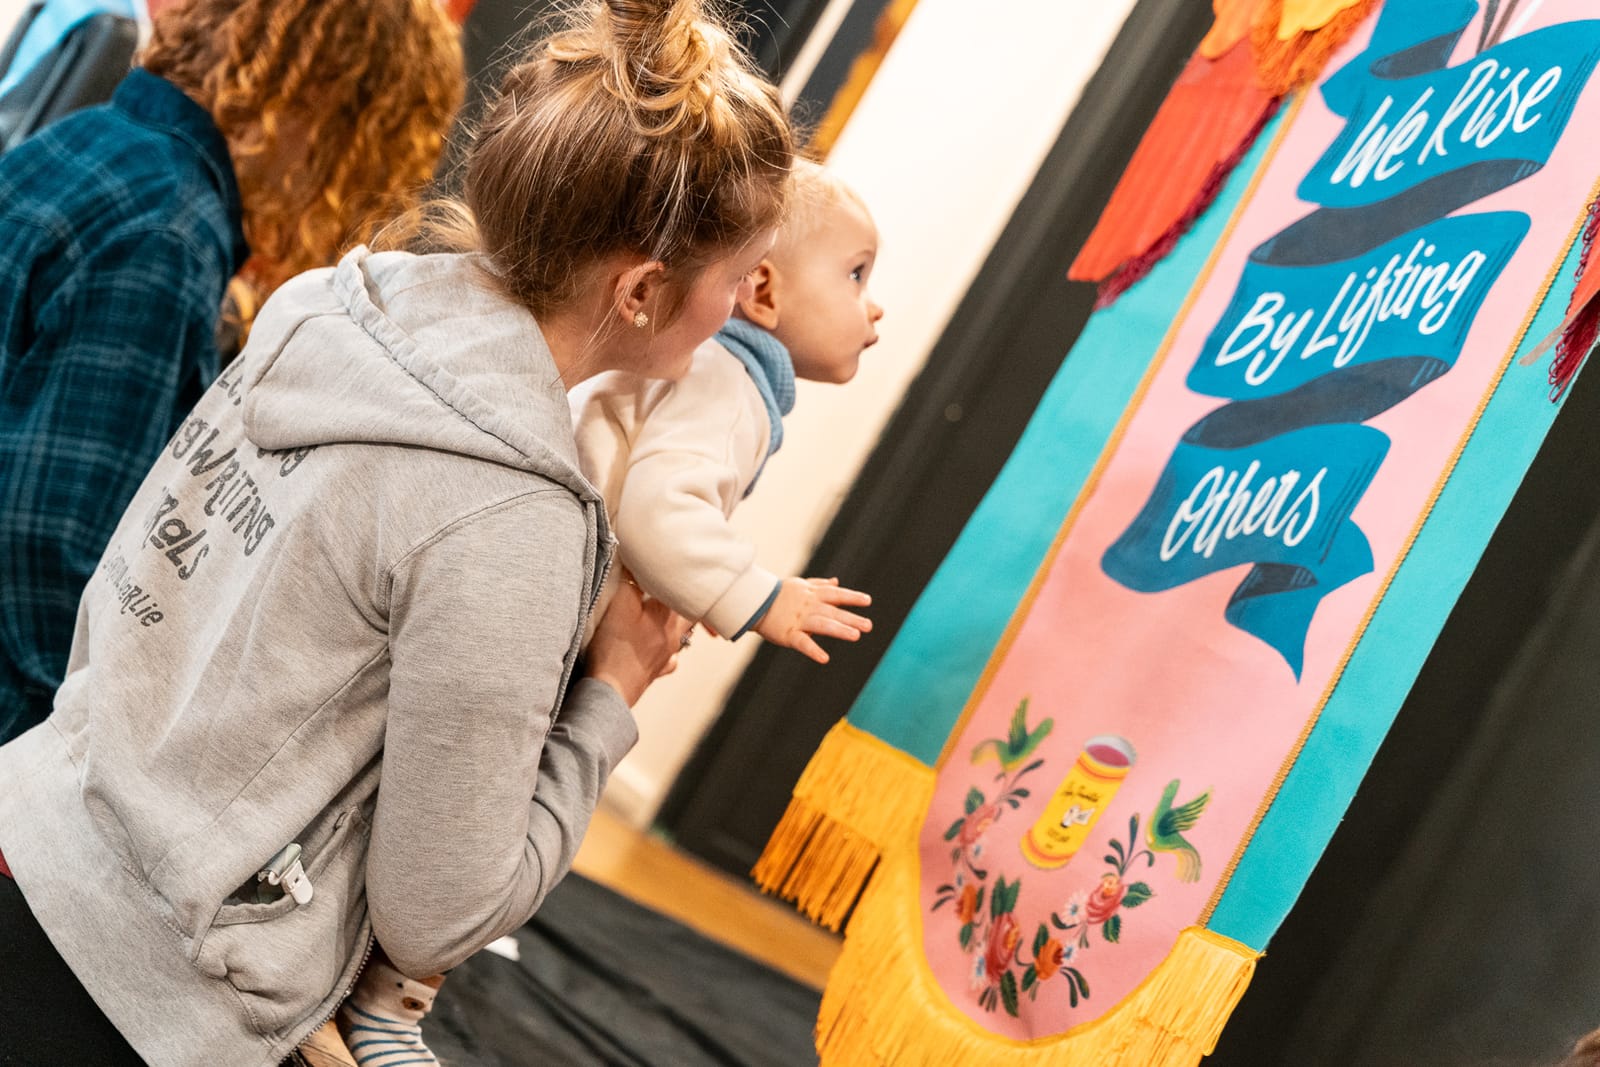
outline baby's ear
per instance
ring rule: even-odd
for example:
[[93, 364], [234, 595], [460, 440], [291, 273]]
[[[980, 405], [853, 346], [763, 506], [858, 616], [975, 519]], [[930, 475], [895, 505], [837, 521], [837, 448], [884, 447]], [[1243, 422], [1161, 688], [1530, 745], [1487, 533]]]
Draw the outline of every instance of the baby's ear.
[[771, 261], [765, 259], [751, 272], [750, 279], [752, 285], [737, 303], [737, 310], [741, 317], [768, 331], [776, 330], [779, 319], [779, 292], [781, 285], [778, 273]]

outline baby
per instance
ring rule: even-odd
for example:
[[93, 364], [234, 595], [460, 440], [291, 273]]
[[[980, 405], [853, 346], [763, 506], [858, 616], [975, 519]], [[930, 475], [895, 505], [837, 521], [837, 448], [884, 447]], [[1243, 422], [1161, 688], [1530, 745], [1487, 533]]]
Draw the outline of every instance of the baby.
[[884, 313], [867, 292], [879, 238], [865, 203], [841, 180], [814, 163], [796, 165], [790, 211], [772, 249], [739, 290], [733, 319], [696, 353], [687, 375], [676, 381], [649, 380], [614, 372], [598, 376], [572, 391], [580, 463], [605, 500], [619, 541], [619, 557], [632, 581], [682, 615], [731, 640], [753, 630], [766, 640], [827, 663], [816, 636], [854, 641], [872, 627], [869, 620], [847, 609], [870, 604], [870, 597], [828, 579], [781, 578], [758, 565], [755, 547], [732, 530], [728, 517], [755, 485], [765, 462], [783, 441], [782, 417], [793, 408], [795, 378], [843, 384], [855, 375], [862, 352], [877, 341], [876, 325]]

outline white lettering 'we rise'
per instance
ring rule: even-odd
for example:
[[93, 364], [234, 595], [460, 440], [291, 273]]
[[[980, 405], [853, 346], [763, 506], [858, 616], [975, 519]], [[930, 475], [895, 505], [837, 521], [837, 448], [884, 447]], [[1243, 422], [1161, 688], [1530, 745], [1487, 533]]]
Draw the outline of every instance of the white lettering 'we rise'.
[[[1330, 175], [1331, 184], [1358, 188], [1369, 179], [1381, 183], [1398, 175], [1409, 163], [1426, 164], [1432, 156], [1447, 157], [1451, 144], [1487, 149], [1508, 132], [1523, 134], [1534, 128], [1544, 116], [1536, 110], [1561, 83], [1562, 67], [1550, 66], [1529, 84], [1532, 68], [1515, 69], [1485, 57], [1470, 70], [1468, 77], [1449, 104], [1436, 116], [1430, 107], [1435, 89], [1427, 87], [1393, 125], [1387, 120], [1395, 102], [1393, 96], [1386, 96]], [[1409, 154], [1420, 138], [1422, 146], [1413, 156]]]

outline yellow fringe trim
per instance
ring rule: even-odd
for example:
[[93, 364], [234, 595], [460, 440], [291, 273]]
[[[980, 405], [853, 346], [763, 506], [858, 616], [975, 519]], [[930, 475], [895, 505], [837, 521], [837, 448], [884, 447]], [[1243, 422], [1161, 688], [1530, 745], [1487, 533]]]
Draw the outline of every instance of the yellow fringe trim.
[[933, 976], [923, 955], [914, 848], [885, 859], [852, 918], [843, 949], [824, 993], [816, 1031], [821, 1067], [1102, 1067], [1192, 1067], [1213, 1050], [1227, 1020], [1248, 985], [1260, 953], [1246, 945], [1196, 926], [1182, 931], [1167, 958], [1129, 995], [1096, 1019], [1058, 1035], [1024, 1041], [1005, 1038], [986, 1031], [951, 1003]]
[[838, 930], [887, 845], [914, 842], [932, 796], [935, 770], [842, 719], [830, 730], [794, 788], [790, 804], [751, 873], [763, 890], [794, 902], [812, 920], [832, 930]]

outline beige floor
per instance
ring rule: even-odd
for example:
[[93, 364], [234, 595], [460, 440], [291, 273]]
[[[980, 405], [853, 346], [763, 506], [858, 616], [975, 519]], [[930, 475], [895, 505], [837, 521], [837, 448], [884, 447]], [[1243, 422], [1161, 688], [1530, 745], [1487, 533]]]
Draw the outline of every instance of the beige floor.
[[759, 893], [747, 880], [735, 879], [677, 850], [660, 839], [634, 829], [603, 809], [597, 811], [573, 867], [577, 872], [641, 904], [673, 918], [712, 939], [740, 951], [819, 990], [840, 950], [840, 939], [805, 919], [789, 906]]

